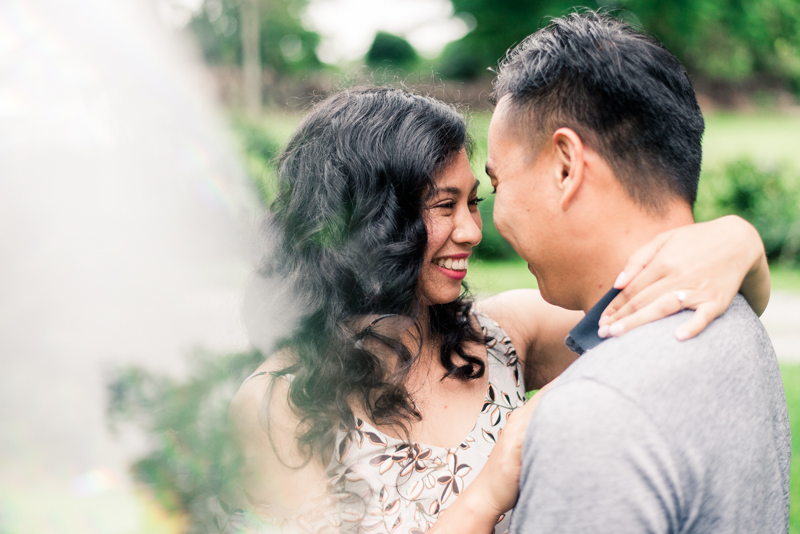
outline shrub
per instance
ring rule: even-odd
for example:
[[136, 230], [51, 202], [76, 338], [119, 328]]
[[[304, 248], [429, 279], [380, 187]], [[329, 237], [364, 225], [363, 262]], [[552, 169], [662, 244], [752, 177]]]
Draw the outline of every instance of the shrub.
[[510, 260], [518, 257], [516, 253], [509, 243], [500, 235], [495, 226], [493, 220], [493, 216], [494, 196], [488, 194], [479, 206], [483, 223], [483, 234], [481, 242], [474, 250], [475, 257], [480, 259], [495, 260]]
[[267, 206], [273, 197], [276, 181], [276, 159], [280, 153], [282, 147], [269, 130], [261, 125], [242, 119], [233, 119], [232, 124], [234, 132], [239, 141], [242, 151], [246, 171], [258, 189], [261, 201]]
[[112, 431], [122, 424], [131, 425], [144, 432], [151, 444], [151, 450], [131, 466], [133, 477], [147, 486], [164, 508], [185, 518], [187, 534], [197, 534], [224, 531], [226, 520], [233, 510], [227, 502], [235, 502], [236, 481], [240, 466], [238, 450], [228, 431], [227, 412], [230, 401], [241, 383], [264, 360], [258, 350], [226, 356], [199, 355], [195, 357], [190, 376], [183, 381], [152, 374], [140, 368], [132, 367], [118, 370], [108, 386], [110, 397], [107, 412]]
[[768, 259], [788, 263], [800, 263], [800, 204], [798, 192], [798, 176], [785, 167], [762, 166], [749, 159], [739, 159], [725, 165], [720, 169], [706, 173], [702, 179], [696, 212], [698, 220], [706, 220], [728, 214], [736, 214], [752, 223], [759, 232], [764, 242]]

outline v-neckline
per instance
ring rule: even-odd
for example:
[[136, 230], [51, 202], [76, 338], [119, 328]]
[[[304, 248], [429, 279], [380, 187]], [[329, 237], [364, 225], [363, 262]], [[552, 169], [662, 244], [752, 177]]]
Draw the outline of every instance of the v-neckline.
[[[492, 356], [490, 352], [500, 340], [494, 338], [495, 344], [490, 347], [489, 342], [484, 339], [482, 344], [485, 350], [485, 369], [487, 380], [484, 386], [484, 395], [480, 409], [474, 418], [474, 422], [473, 426], [458, 444], [452, 447], [448, 447], [439, 445], [431, 445], [416, 441], [408, 441], [388, 435], [374, 426], [369, 422], [354, 415], [355, 421], [357, 427], [366, 427], [386, 440], [387, 444], [401, 444], [413, 446], [415, 445], [421, 450], [427, 449], [449, 451], [459, 448], [464, 445], [476, 430], [481, 417], [484, 411], [487, 402], [493, 401], [489, 396], [490, 387], [493, 383], [492, 378], [490, 358]], [[472, 315], [478, 323], [479, 331], [483, 334], [484, 328], [477, 314], [473, 312]]]

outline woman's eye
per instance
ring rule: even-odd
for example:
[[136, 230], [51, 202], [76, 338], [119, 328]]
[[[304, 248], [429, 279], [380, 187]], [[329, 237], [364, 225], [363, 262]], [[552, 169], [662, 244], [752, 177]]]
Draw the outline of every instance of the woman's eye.
[[445, 203], [439, 204], [436, 206], [437, 208], [450, 209], [454, 209], [457, 203], [453, 202], [447, 202]]
[[474, 205], [476, 206], [481, 202], [485, 200], [484, 198], [476, 197], [472, 199], [469, 202], [470, 205]]

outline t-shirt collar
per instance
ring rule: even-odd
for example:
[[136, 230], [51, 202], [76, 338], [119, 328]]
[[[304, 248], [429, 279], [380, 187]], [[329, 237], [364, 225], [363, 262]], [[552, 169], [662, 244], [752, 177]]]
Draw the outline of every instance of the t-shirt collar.
[[598, 336], [599, 322], [602, 313], [611, 301], [620, 293], [620, 289], [612, 288], [587, 312], [585, 316], [569, 333], [565, 340], [566, 346], [574, 352], [580, 355], [602, 343], [605, 339]]

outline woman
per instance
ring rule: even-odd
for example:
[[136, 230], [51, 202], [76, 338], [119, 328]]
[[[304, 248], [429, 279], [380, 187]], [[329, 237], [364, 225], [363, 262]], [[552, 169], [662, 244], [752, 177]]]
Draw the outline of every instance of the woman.
[[[302, 122], [280, 159], [278, 194], [272, 208], [278, 245], [267, 269], [290, 284], [303, 311], [296, 332], [242, 385], [230, 409], [245, 454], [245, 494], [255, 516], [291, 530], [401, 532], [436, 530], [466, 532], [505, 532], [516, 494], [522, 436], [536, 402], [523, 405], [526, 389], [537, 389], [554, 378], [576, 358], [563, 345], [564, 336], [583, 314], [550, 306], [534, 291], [522, 290], [501, 294], [477, 306], [485, 313], [474, 312], [462, 289], [471, 251], [481, 239], [476, 180], [468, 164], [469, 141], [463, 119], [444, 103], [390, 89], [348, 90], [323, 102]], [[689, 305], [723, 312], [745, 279], [742, 289], [760, 312], [770, 289], [761, 242], [750, 226], [737, 219], [696, 225], [663, 235], [635, 255], [624, 271], [633, 282], [612, 306], [625, 329], [678, 311], [663, 296], [676, 289], [690, 289]], [[743, 251], [710, 249], [707, 242], [747, 240]], [[673, 265], [704, 263], [689, 274], [667, 269], [665, 258], [680, 258]], [[696, 333], [713, 315], [689, 325], [690, 334]]]

